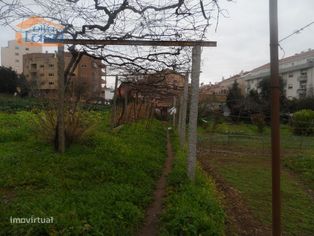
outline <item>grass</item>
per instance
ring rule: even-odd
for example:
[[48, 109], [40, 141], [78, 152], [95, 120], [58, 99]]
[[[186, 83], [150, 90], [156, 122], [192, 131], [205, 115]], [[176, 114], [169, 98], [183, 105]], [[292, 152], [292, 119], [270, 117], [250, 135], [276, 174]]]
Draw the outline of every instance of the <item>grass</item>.
[[307, 184], [311, 190], [314, 190], [314, 150], [311, 151], [313, 152], [309, 152], [301, 154], [294, 156], [288, 157], [284, 159], [284, 163], [285, 167], [286, 167], [295, 173], [299, 176], [301, 180]]
[[[220, 175], [232, 186], [240, 191], [241, 195], [246, 201], [253, 213], [261, 222], [270, 227], [271, 223], [271, 183], [270, 142], [269, 137], [265, 138], [262, 145], [261, 140], [251, 138], [259, 134], [250, 132], [244, 132], [242, 137], [239, 136], [226, 140], [226, 136], [211, 134], [203, 130], [200, 139], [201, 145], [203, 150], [216, 149], [224, 151], [216, 153], [208, 152], [208, 160]], [[293, 136], [289, 127], [282, 125], [282, 145], [284, 156], [282, 159], [283, 164], [281, 184], [282, 184], [282, 221], [284, 234], [289, 235], [313, 235], [314, 231], [314, 227], [313, 223], [314, 213], [313, 195], [310, 194], [308, 190], [313, 190], [314, 167], [313, 164], [314, 137], [307, 137]], [[246, 127], [242, 130], [250, 129], [250, 127]]]
[[179, 146], [176, 137], [173, 137], [174, 149], [176, 154], [173, 170], [168, 179], [168, 194], [165, 206], [161, 219], [160, 235], [224, 235], [224, 213], [221, 206], [218, 194], [212, 181], [198, 166], [196, 172], [196, 179], [194, 185], [190, 182], [186, 174], [186, 152], [179, 150]]
[[[32, 124], [34, 114], [27, 112], [19, 112], [14, 114], [0, 113], [0, 235], [134, 235], [143, 220], [145, 209], [152, 199], [152, 193], [155, 183], [161, 172], [166, 155], [165, 148], [166, 144], [164, 127], [158, 122], [153, 122], [146, 128], [146, 122], [140, 122], [132, 125], [128, 125], [116, 132], [109, 132], [106, 121], [107, 117], [106, 113], [94, 113], [93, 115], [101, 119], [94, 134], [89, 136], [78, 144], [71, 146], [64, 155], [56, 154], [50, 145], [38, 139]], [[15, 217], [54, 217], [54, 224], [10, 224], [10, 216]]]

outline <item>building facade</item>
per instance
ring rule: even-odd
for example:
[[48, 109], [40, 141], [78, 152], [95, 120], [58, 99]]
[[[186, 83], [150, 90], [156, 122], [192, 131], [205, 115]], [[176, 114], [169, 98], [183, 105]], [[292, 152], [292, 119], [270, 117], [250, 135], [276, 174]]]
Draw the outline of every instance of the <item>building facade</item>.
[[[38, 96], [55, 96], [58, 86], [58, 64], [57, 55], [54, 53], [33, 53], [31, 54], [27, 54], [23, 56], [23, 73], [30, 85], [32, 94]], [[70, 83], [68, 86], [72, 95], [79, 93], [85, 97], [96, 97], [100, 96], [102, 79], [101, 78], [104, 74], [102, 70], [104, 67], [100, 60], [97, 60], [84, 55], [81, 59], [72, 75], [70, 75]], [[65, 53], [65, 66], [66, 68], [72, 57], [70, 53]]]
[[[314, 96], [314, 50], [309, 49], [308, 51], [299, 53], [281, 60], [279, 62], [279, 71], [284, 83], [284, 89], [285, 95], [288, 99], [299, 98], [303, 98], [309, 96]], [[246, 93], [253, 89], [258, 91], [258, 86], [259, 82], [265, 78], [270, 78], [270, 64], [266, 64], [251, 71], [247, 74], [241, 78], [245, 81]]]
[[200, 89], [200, 102], [207, 100], [210, 98], [213, 98], [209, 100], [216, 100], [220, 102], [224, 102], [226, 99], [229, 90], [233, 85], [236, 81], [237, 82], [242, 94], [245, 94], [245, 81], [241, 78], [249, 72], [243, 72], [242, 70], [242, 72], [227, 79], [223, 79], [222, 81], [215, 84], [203, 85]]
[[41, 53], [42, 51], [42, 47], [38, 46], [28, 46], [20, 45], [14, 40], [10, 40], [12, 41], [8, 41], [8, 46], [6, 47], [2, 47], [1, 50], [1, 65], [9, 68], [10, 67], [14, 70], [20, 75], [23, 71], [23, 55], [31, 53]]

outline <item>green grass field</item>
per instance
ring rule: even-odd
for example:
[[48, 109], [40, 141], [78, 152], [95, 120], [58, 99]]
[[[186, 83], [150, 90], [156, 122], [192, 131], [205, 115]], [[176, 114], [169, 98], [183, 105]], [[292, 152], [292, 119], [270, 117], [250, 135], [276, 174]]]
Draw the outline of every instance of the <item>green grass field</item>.
[[[271, 173], [269, 127], [263, 136], [253, 132], [254, 126], [241, 124], [235, 126], [237, 130], [241, 130], [241, 135], [235, 132], [232, 134], [210, 133], [205, 129], [201, 129], [200, 136], [200, 145], [203, 152], [206, 151], [206, 159], [225, 180], [229, 184], [238, 190], [256, 217], [266, 226], [271, 227]], [[314, 137], [307, 137], [293, 136], [290, 130], [287, 126], [282, 126], [282, 150], [283, 154], [282, 161], [282, 216], [283, 230], [285, 235], [313, 235], [314, 231], [313, 218], [314, 218], [313, 185], [314, 181]], [[234, 126], [230, 124], [222, 124], [230, 130], [234, 130]], [[243, 129], [238, 127], [243, 125]]]
[[[0, 235], [84, 235], [133, 235], [140, 225], [144, 217], [145, 209], [151, 200], [155, 182], [160, 174], [166, 155], [165, 146], [166, 140], [164, 127], [158, 122], [153, 122], [146, 129], [146, 122], [129, 125], [114, 133], [108, 131], [106, 113], [97, 113], [100, 123], [93, 135], [70, 147], [64, 155], [56, 154], [50, 145], [37, 138], [36, 130], [32, 123], [35, 115], [29, 112], [20, 112], [15, 114], [0, 113]], [[54, 217], [54, 224], [10, 224], [10, 216], [15, 217]]]
[[[76, 143], [69, 147], [63, 155], [55, 153], [52, 145], [42, 138], [44, 132], [37, 127], [38, 114], [26, 111], [19, 112], [0, 113], [0, 235], [120, 235], [124, 236], [135, 235], [141, 226], [145, 216], [145, 210], [152, 200], [155, 184], [161, 173], [166, 156], [166, 133], [164, 125], [157, 121], [143, 121], [125, 126], [111, 132], [108, 125], [108, 112], [84, 112], [85, 120], [95, 123], [91, 129]], [[189, 235], [205, 234], [223, 235], [224, 229], [224, 214], [213, 182], [198, 168], [195, 186], [186, 177], [186, 153], [179, 150], [177, 138], [173, 136], [174, 148], [176, 156], [174, 168], [169, 177], [168, 190], [164, 211], [161, 217], [160, 235], [174, 235], [178, 233], [183, 233]], [[31, 218], [44, 218], [53, 217], [53, 224], [10, 224], [10, 217]]]

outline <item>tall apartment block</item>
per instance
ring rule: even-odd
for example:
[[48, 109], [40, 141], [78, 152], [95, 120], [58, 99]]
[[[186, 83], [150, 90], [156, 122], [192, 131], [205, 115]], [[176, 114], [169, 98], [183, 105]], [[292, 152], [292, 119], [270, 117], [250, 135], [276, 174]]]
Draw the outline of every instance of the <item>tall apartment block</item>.
[[[58, 61], [56, 53], [33, 53], [31, 54], [27, 54], [23, 56], [23, 73], [30, 84], [32, 95], [48, 97], [55, 96], [58, 86]], [[84, 55], [81, 59], [72, 75], [70, 75], [70, 83], [68, 88], [73, 92], [73, 89], [77, 88], [85, 91], [83, 96], [91, 98], [94, 97], [99, 97], [101, 93], [101, 85], [103, 81], [101, 78], [104, 74], [103, 70], [104, 66], [101, 61]], [[65, 68], [69, 63], [72, 56], [70, 53], [65, 53]]]
[[20, 75], [23, 71], [23, 55], [31, 53], [41, 53], [42, 51], [42, 47], [40, 46], [25, 46], [17, 44], [18, 43], [14, 40], [10, 40], [12, 41], [8, 41], [8, 46], [6, 47], [1, 47], [1, 62], [2, 66], [9, 67], [10, 67], [14, 70]]

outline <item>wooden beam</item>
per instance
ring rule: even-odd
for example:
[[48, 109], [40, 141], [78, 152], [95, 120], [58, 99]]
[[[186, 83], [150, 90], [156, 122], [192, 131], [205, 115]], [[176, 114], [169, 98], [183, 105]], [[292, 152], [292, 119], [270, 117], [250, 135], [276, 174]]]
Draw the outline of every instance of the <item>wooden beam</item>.
[[196, 46], [207, 47], [216, 47], [218, 42], [214, 41], [178, 41], [162, 40], [158, 41], [154, 40], [110, 40], [88, 39], [65, 39], [61, 40], [45, 39], [45, 43], [62, 43], [66, 44], [83, 45], [112, 45], [139, 46], [154, 46], [169, 47], [173, 46], [192, 47]]

